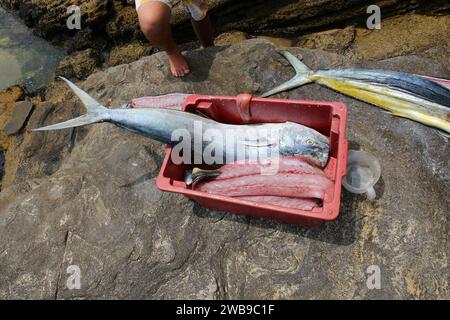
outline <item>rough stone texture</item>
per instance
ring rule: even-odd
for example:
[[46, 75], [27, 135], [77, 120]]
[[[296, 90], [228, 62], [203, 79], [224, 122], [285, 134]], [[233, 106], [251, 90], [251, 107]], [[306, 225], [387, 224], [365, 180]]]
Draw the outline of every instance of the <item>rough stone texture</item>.
[[5, 160], [4, 151], [2, 150], [0, 150], [0, 181], [3, 177], [4, 173], [4, 164]]
[[[315, 84], [279, 95], [283, 97], [343, 101], [349, 105], [348, 137], [352, 148], [361, 148], [374, 154], [381, 162], [382, 178], [376, 188], [380, 198], [373, 203], [344, 191], [339, 219], [315, 229], [206, 210], [180, 195], [162, 193], [155, 188], [155, 179], [162, 161], [163, 145], [130, 133], [111, 124], [99, 124], [74, 130], [42, 133], [24, 133], [21, 146], [29, 151], [18, 160], [24, 169], [34, 163], [42, 164], [25, 172], [19, 170], [13, 182], [0, 195], [0, 298], [126, 298], [130, 299], [191, 298], [270, 298], [284, 299], [301, 298], [448, 298], [448, 234], [449, 142], [432, 129], [413, 122], [386, 114], [377, 108], [345, 97]], [[81, 85], [104, 105], [117, 106], [135, 97], [175, 92], [188, 92], [233, 95], [243, 92], [260, 93], [292, 77], [293, 71], [270, 43], [262, 40], [249, 40], [230, 47], [221, 47], [186, 53], [194, 72], [182, 80], [168, 76], [166, 57], [159, 53], [130, 64], [114, 67], [92, 75]], [[45, 105], [38, 106], [27, 126], [31, 128], [71, 118], [79, 112], [80, 103], [58, 83], [47, 91]], [[448, 77], [440, 63], [414, 56], [404, 56], [364, 65]], [[355, 64], [346, 57], [317, 50], [290, 49], [293, 54], [303, 54], [305, 63], [313, 68], [348, 66]], [[368, 290], [366, 268], [376, 264], [381, 268], [382, 290]], [[69, 265], [78, 265], [81, 270], [81, 290], [69, 290], [66, 285]], [[42, 170], [52, 163], [46, 156], [60, 154], [58, 169]]]
[[76, 52], [70, 55], [65, 58], [60, 62], [56, 71], [57, 75], [66, 77], [71, 78], [83, 79], [92, 73], [99, 66], [100, 62], [100, 58], [99, 53], [90, 48], [85, 50]]
[[3, 130], [7, 135], [11, 135], [16, 134], [21, 130], [25, 123], [33, 108], [33, 104], [30, 101], [27, 100], [18, 102], [14, 105], [14, 109], [10, 119], [6, 125]]
[[[25, 98], [25, 91], [23, 87], [16, 85], [0, 92], [0, 128], [4, 128], [9, 122], [14, 111], [14, 107], [16, 102]], [[0, 176], [2, 179], [0, 182], [0, 192], [2, 188], [3, 178], [5, 174], [5, 167], [4, 169], [5, 158], [8, 160], [12, 160], [13, 156], [12, 157], [13, 153], [10, 153], [10, 159], [8, 159], [8, 151], [12, 145], [14, 149], [15, 144], [14, 142], [15, 138], [7, 135], [3, 130], [0, 130]]]
[[[232, 0], [209, 0], [210, 11], [216, 26], [216, 31], [221, 33], [232, 30], [238, 30], [254, 34], [263, 34], [283, 36], [292, 36], [309, 33], [319, 30], [323, 30], [342, 25], [355, 24], [365, 25], [368, 15], [366, 11], [368, 6], [376, 4], [380, 7], [384, 18], [395, 15], [399, 15], [415, 10], [423, 11], [429, 13], [444, 12], [450, 8], [447, 0], [426, 1], [422, 0], [382, 0], [377, 1], [355, 0], [310, 0], [306, 1], [286, 0], [273, 1], [259, 0], [244, 1]], [[180, 19], [174, 19], [175, 27], [175, 32], [186, 35], [187, 20], [185, 15]]]
[[[209, 0], [208, 4], [218, 34], [235, 30], [251, 33], [278, 35], [295, 35], [346, 24], [365, 24], [366, 10], [369, 5], [376, 4], [382, 8], [383, 18], [419, 9], [428, 13], [448, 10], [449, 6], [448, 1], [442, 0], [433, 1], [419, 0], [380, 0], [376, 1], [360, 0], [310, 0], [306, 1], [284, 0], [275, 1], [257, 0], [246, 1], [230, 0]], [[116, 0], [87, 1], [57, 0], [0, 0], [0, 5], [17, 10], [28, 26], [36, 27], [45, 38], [58, 38], [63, 34], [73, 36], [73, 31], [67, 29], [66, 22], [68, 15], [66, 11], [67, 7], [74, 4], [81, 7], [83, 28], [77, 33], [85, 33], [87, 29], [94, 29], [97, 33], [96, 37], [111, 40], [128, 42], [143, 39], [138, 26], [137, 15], [134, 9], [134, 1]], [[176, 36], [184, 40], [191, 40], [195, 37], [189, 25], [189, 16], [180, 1], [176, 1], [173, 11], [172, 19]], [[80, 37], [72, 39], [76, 42], [84, 37]]]
[[304, 36], [299, 37], [295, 42], [297, 46], [305, 48], [314, 49], [319, 49], [336, 53], [343, 54], [346, 52], [353, 43], [355, 39], [355, 27], [351, 26], [341, 29], [333, 29], [321, 32], [309, 34]]
[[[0, 128], [4, 128], [10, 120], [11, 116], [13, 113], [15, 102], [19, 101], [24, 99], [25, 95], [25, 91], [23, 87], [19, 86], [14, 86], [0, 92]], [[1, 129], [0, 132], [0, 150], [7, 150], [9, 146], [11, 138], [6, 135]]]
[[130, 63], [144, 56], [152, 54], [154, 50], [148, 43], [144, 44], [137, 42], [126, 44], [126, 45], [114, 47], [110, 52], [108, 62], [108, 66], [113, 66]]
[[216, 46], [230, 45], [235, 44], [248, 39], [248, 35], [246, 33], [238, 31], [231, 31], [233, 32], [228, 32], [220, 34], [220, 35], [215, 38], [214, 42]]
[[[449, 29], [450, 31], [450, 15], [436, 16], [430, 16], [412, 14], [388, 19], [383, 22], [381, 30], [372, 31], [365, 28], [357, 28], [356, 33], [354, 47], [356, 56], [361, 59], [372, 60], [378, 60], [400, 55], [404, 55], [421, 52], [432, 47], [437, 48], [445, 45], [448, 47], [450, 44]], [[448, 61], [448, 50], [447, 52], [447, 63]], [[378, 45], [382, 42], [383, 46]]]
[[107, 49], [108, 45], [108, 39], [99, 38], [99, 31], [92, 28], [93, 27], [86, 26], [74, 34], [70, 41], [65, 41], [65, 47], [68, 53], [70, 54], [76, 51], [80, 51], [88, 49], [92, 49], [97, 52], [102, 52]]
[[[383, 21], [392, 16], [396, 17], [411, 12], [421, 12], [427, 15], [437, 15], [449, 12], [450, 6], [447, 0], [428, 1], [424, 0], [338, 0], [310, 0], [306, 1], [286, 0], [271, 1], [263, 0], [240, 1], [236, 0], [209, 0], [208, 4], [216, 35], [234, 31], [244, 32], [252, 36], [269, 36], [276, 45], [290, 46], [291, 40], [285, 38], [295, 38], [313, 33], [312, 37], [301, 38], [299, 42], [310, 48], [319, 48], [341, 53], [347, 49], [349, 34], [339, 32], [332, 34], [321, 32], [331, 29], [359, 26], [365, 26], [368, 15], [366, 11], [368, 6], [375, 4], [381, 7]], [[91, 48], [96, 56], [97, 63], [103, 63], [107, 66], [116, 65], [103, 59], [112, 48], [122, 47], [126, 44], [147, 41], [140, 30], [134, 0], [19, 0], [0, 0], [0, 5], [16, 10], [27, 25], [33, 28], [46, 39], [63, 44], [69, 54]], [[428, 32], [416, 34], [417, 41], [410, 43], [391, 41], [387, 47], [397, 52], [406, 45], [426, 47], [432, 41], [438, 17], [429, 17], [429, 19], [412, 20], [399, 26], [394, 26], [386, 31], [402, 37], [420, 24]], [[195, 49], [199, 47], [198, 42], [191, 42], [196, 38], [190, 23], [189, 15], [180, 1], [176, 1], [172, 13], [173, 32], [177, 42], [193, 44]], [[387, 58], [379, 55], [384, 51], [377, 45], [381, 39], [387, 39], [383, 32], [367, 35], [361, 27], [358, 32], [362, 42], [358, 44], [363, 50], [357, 52], [361, 58], [370, 59], [372, 55], [377, 55], [376, 59]], [[69, 30], [66, 24], [68, 16], [67, 9], [71, 5], [79, 5], [82, 16], [82, 30]], [[114, 50], [115, 60], [129, 61], [132, 56], [128, 50]], [[443, 52], [430, 52], [425, 56], [434, 58], [443, 57], [442, 62], [446, 57], [447, 46]], [[442, 24], [445, 20], [440, 20], [439, 30], [444, 30], [442, 38], [447, 39], [448, 27]], [[68, 58], [70, 62], [80, 62], [86, 68], [85, 61], [75, 60], [76, 55]], [[89, 67], [81, 72], [91, 74], [96, 69]], [[338, 40], [332, 36], [343, 36]], [[83, 80], [86, 75], [77, 77]], [[136, 60], [141, 55], [135, 54]], [[121, 52], [124, 56], [117, 56]]]
[[291, 47], [293, 46], [293, 42], [292, 39], [278, 37], [268, 36], [259, 36], [256, 38], [266, 40], [277, 46], [284, 47]]
[[91, 26], [106, 18], [110, 15], [108, 8], [110, 0], [24, 0], [2, 0], [0, 3], [4, 7], [18, 10], [20, 16], [28, 26], [36, 27], [45, 38], [49, 38], [61, 33], [71, 33], [67, 27], [66, 22], [70, 14], [66, 10], [72, 5], [79, 5], [83, 26]]
[[112, 39], [135, 39], [143, 37], [140, 31], [138, 18], [137, 13], [134, 6], [125, 6], [118, 1], [113, 1], [113, 10], [115, 13], [114, 17], [106, 24], [106, 31], [108, 36]]
[[447, 33], [450, 29], [450, 15], [435, 16], [431, 16], [416, 14], [407, 14], [402, 16], [383, 19], [380, 30], [370, 30], [365, 27], [359, 27], [352, 26], [313, 33], [301, 36], [294, 42], [296, 46], [312, 49], [320, 49], [331, 52], [348, 55], [363, 60], [378, 60], [407, 55], [412, 53], [436, 60], [443, 64], [446, 69], [449, 70], [449, 61], [448, 57], [450, 42], [450, 38]]

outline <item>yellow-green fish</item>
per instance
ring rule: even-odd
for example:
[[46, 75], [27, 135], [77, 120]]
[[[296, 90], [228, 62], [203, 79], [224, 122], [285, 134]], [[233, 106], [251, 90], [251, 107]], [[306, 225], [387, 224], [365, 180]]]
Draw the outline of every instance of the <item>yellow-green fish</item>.
[[301, 86], [307, 83], [315, 82], [355, 98], [382, 108], [397, 116], [407, 118], [439, 129], [450, 135], [450, 90], [446, 87], [425, 77], [413, 74], [383, 70], [351, 69], [339, 69], [315, 71], [310, 69], [289, 52], [281, 53], [291, 64], [296, 72], [294, 78], [262, 95], [262, 97], [267, 97], [277, 93]]

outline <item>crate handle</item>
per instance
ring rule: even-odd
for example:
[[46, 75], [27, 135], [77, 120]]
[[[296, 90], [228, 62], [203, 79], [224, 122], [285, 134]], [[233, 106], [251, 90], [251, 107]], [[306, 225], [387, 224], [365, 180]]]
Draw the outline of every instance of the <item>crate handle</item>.
[[236, 97], [236, 101], [239, 114], [240, 117], [243, 123], [249, 123], [251, 119], [251, 101], [253, 98], [253, 96], [249, 94], [241, 94]]

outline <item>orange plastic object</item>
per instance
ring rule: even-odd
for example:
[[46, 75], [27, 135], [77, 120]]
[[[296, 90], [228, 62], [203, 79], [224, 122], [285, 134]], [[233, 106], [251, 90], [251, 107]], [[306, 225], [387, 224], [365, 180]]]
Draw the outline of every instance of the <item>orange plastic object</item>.
[[327, 136], [330, 140], [330, 159], [324, 170], [326, 174], [334, 183], [334, 191], [332, 196], [324, 199], [323, 207], [316, 208], [312, 211], [305, 211], [248, 201], [217, 195], [210, 194], [190, 189], [184, 182], [185, 171], [193, 167], [190, 165], [174, 165], [171, 160], [171, 147], [165, 148], [165, 157], [158, 177], [156, 181], [157, 187], [163, 191], [178, 193], [193, 199], [206, 208], [240, 214], [277, 220], [295, 224], [301, 224], [311, 226], [318, 226], [324, 221], [335, 220], [339, 214], [342, 177], [345, 176], [348, 151], [348, 143], [346, 139], [347, 109], [343, 103], [278, 99], [255, 98], [249, 95], [240, 95], [236, 97], [197, 95], [188, 95], [181, 109], [187, 112], [199, 111], [203, 114], [219, 122], [234, 124], [279, 123], [288, 121], [296, 122], [314, 129]]

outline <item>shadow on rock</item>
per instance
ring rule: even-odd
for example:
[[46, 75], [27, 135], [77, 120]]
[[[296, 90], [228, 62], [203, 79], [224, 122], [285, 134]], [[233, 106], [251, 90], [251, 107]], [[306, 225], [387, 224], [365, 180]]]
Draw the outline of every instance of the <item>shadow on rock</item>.
[[[319, 227], [311, 227], [296, 225], [261, 218], [247, 217], [247, 221], [239, 221], [239, 223], [249, 223], [251, 227], [266, 229], [279, 230], [286, 233], [290, 233], [298, 236], [305, 237], [309, 239], [333, 244], [346, 246], [351, 245], [355, 242], [359, 233], [359, 227], [357, 227], [357, 222], [364, 217], [358, 215], [358, 203], [364, 200], [364, 196], [352, 194], [344, 190], [341, 203], [340, 214], [337, 220], [330, 222], [325, 222]], [[193, 213], [197, 216], [204, 219], [217, 219], [217, 212], [208, 210], [195, 203]], [[236, 222], [235, 215], [228, 213], [223, 213], [219, 220], [226, 220]]]
[[336, 221], [324, 222], [320, 227], [312, 227], [275, 222], [270, 224], [261, 219], [256, 219], [260, 221], [255, 221], [256, 226], [266, 228], [279, 228], [284, 232], [290, 233], [313, 240], [319, 241], [332, 244], [347, 246], [352, 244], [355, 242], [358, 233], [356, 225], [357, 219], [357, 202], [360, 201], [360, 197], [344, 191], [341, 202], [340, 214]]

